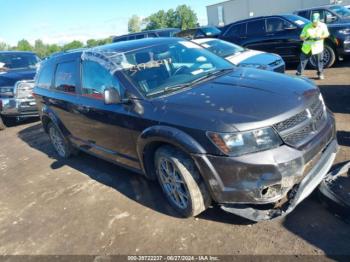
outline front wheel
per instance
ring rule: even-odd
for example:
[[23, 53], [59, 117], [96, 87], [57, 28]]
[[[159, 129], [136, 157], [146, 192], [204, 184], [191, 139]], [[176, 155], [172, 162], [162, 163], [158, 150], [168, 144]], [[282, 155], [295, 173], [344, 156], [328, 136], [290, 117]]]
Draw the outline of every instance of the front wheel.
[[[325, 45], [324, 51], [323, 54], [323, 60], [322, 60], [324, 68], [329, 68], [333, 66], [336, 60], [336, 54], [333, 48], [328, 45]], [[311, 58], [310, 60], [310, 64], [313, 69], [317, 69], [316, 60], [315, 58]]]
[[180, 151], [170, 146], [162, 146], [155, 152], [155, 167], [158, 180], [166, 196], [168, 201], [175, 210], [184, 217], [188, 217], [195, 216], [207, 209], [211, 202], [211, 198], [204, 182], [198, 172], [191, 158]]

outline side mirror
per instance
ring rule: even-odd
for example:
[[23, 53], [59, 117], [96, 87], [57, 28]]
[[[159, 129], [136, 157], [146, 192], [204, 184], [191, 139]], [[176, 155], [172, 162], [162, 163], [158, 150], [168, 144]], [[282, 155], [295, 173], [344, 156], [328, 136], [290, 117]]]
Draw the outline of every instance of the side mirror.
[[327, 22], [334, 22], [338, 20], [338, 17], [336, 16], [329, 16], [331, 17], [327, 17]]
[[120, 95], [119, 91], [114, 88], [106, 88], [104, 91], [104, 100], [105, 104], [109, 105], [110, 104], [118, 104], [122, 103], [121, 95]]

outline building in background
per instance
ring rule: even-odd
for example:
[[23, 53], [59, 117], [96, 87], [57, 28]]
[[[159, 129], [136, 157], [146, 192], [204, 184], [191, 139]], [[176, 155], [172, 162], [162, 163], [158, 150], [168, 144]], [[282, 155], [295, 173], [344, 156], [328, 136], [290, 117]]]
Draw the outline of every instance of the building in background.
[[334, 0], [230, 0], [207, 6], [208, 25], [221, 26], [240, 20], [245, 19], [252, 17], [271, 15], [283, 13], [291, 13], [296, 10], [304, 8], [308, 8], [317, 6], [336, 3], [340, 3], [344, 5], [350, 5], [350, 0], [344, 0], [340, 1]]

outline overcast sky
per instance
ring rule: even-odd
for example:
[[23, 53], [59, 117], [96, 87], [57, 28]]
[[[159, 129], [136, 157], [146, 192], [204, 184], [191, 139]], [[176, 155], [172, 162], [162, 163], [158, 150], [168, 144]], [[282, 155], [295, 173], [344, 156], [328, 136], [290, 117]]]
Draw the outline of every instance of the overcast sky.
[[219, 2], [219, 0], [137, 0], [128, 1], [122, 0], [0, 0], [0, 20], [1, 18], [0, 40], [15, 45], [19, 39], [27, 39], [32, 43], [37, 39], [41, 39], [46, 43], [54, 43], [63, 44], [75, 40], [85, 41], [91, 38], [104, 38], [109, 36], [122, 34], [127, 32], [127, 21], [134, 13], [144, 18], [161, 9], [175, 8], [181, 4], [187, 4], [197, 13], [200, 23], [203, 25], [207, 23], [206, 8], [207, 5]]

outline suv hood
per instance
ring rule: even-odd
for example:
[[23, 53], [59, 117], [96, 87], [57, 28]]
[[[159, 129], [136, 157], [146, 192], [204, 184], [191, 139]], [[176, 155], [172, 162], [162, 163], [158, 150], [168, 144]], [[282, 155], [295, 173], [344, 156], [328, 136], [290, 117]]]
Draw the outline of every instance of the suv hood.
[[35, 73], [36, 75], [36, 70], [34, 69], [30, 69], [32, 70], [14, 70], [2, 72], [0, 72], [0, 87], [3, 86], [14, 86], [14, 85], [17, 81], [24, 80], [30, 80], [34, 79]]
[[247, 68], [237, 68], [233, 72], [198, 85], [190, 89], [154, 99], [155, 106], [157, 111], [162, 111], [162, 115], [161, 122], [169, 124], [198, 129], [221, 132], [230, 132], [240, 130], [245, 130], [268, 126], [288, 118], [304, 109], [309, 102], [314, 96], [319, 94], [319, 89], [310, 81], [302, 78], [292, 77], [267, 71]]

